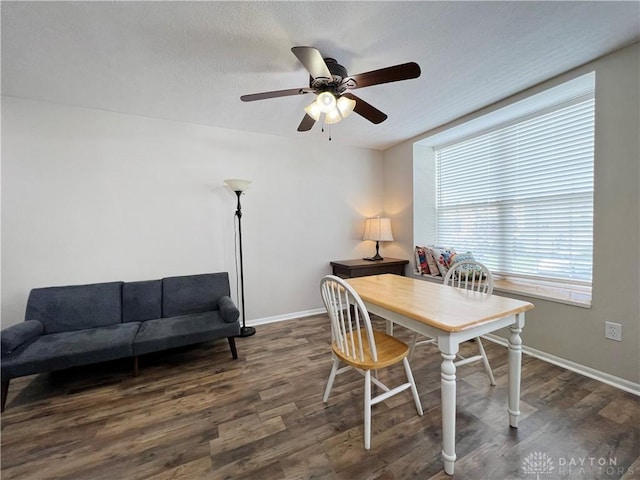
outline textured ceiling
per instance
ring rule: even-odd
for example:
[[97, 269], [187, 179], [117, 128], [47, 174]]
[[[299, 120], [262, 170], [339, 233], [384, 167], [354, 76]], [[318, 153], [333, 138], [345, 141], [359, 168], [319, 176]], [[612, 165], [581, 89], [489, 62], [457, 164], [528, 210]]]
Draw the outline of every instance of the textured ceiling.
[[358, 89], [356, 94], [389, 115], [387, 121], [376, 126], [356, 114], [332, 127], [333, 142], [382, 150], [640, 39], [640, 2], [125, 2], [1, 2], [2, 26], [2, 94], [119, 112], [296, 138], [323, 138], [318, 124], [306, 134], [295, 131], [312, 96], [285, 97], [243, 104], [239, 98], [243, 94], [308, 86], [308, 74], [289, 49], [293, 46], [315, 46], [326, 57], [334, 57], [353, 75], [414, 60], [421, 66], [422, 74], [418, 79]]

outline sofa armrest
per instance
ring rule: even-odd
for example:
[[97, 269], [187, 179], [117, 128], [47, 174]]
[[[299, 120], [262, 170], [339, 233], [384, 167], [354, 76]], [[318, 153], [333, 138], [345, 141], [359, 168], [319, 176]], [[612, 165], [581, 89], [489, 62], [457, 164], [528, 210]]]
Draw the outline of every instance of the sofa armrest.
[[240, 312], [234, 303], [232, 299], [228, 296], [224, 296], [219, 299], [218, 304], [218, 308], [225, 323], [232, 323], [238, 320]]
[[13, 325], [5, 329], [0, 332], [0, 340], [1, 356], [4, 357], [26, 342], [41, 335], [43, 331], [43, 327], [40, 321], [36, 320], [26, 320], [28, 321]]

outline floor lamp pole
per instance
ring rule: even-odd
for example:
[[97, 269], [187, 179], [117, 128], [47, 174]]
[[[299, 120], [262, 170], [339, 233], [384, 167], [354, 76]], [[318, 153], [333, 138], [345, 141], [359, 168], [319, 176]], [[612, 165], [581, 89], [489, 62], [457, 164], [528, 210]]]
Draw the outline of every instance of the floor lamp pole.
[[245, 322], [246, 318], [245, 311], [244, 288], [243, 261], [242, 239], [241, 220], [242, 215], [241, 208], [240, 197], [243, 191], [238, 190], [234, 192], [237, 194], [237, 209], [235, 214], [238, 219], [238, 225], [240, 268], [241, 303], [242, 323], [242, 328], [241, 326], [239, 337], [247, 337], [255, 334], [256, 332], [255, 328], [246, 326]]

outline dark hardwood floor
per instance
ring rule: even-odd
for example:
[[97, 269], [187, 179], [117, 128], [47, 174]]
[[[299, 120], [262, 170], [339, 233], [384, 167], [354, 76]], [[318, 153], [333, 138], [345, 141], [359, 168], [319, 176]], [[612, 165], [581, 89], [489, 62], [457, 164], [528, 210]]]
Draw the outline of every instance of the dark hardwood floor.
[[[131, 377], [132, 361], [116, 362], [12, 380], [2, 421], [1, 450], [1, 479], [154, 479], [446, 479], [441, 462], [440, 358], [435, 346], [419, 347], [411, 362], [425, 414], [418, 417], [409, 391], [373, 407], [371, 451], [363, 450], [363, 378], [354, 371], [338, 377], [327, 406], [321, 398], [330, 367], [329, 329], [327, 317], [318, 316], [259, 327], [256, 336], [237, 340], [239, 360], [232, 360], [226, 340], [142, 357], [139, 377]], [[640, 406], [638, 397], [524, 355], [520, 427], [511, 430], [506, 411], [507, 349], [485, 341], [498, 385], [491, 387], [479, 363], [458, 368], [457, 448], [456, 479], [516, 479], [543, 480], [568, 479], [640, 479]], [[400, 366], [380, 372], [383, 382], [403, 373]], [[398, 326], [396, 334], [408, 341], [409, 335]]]

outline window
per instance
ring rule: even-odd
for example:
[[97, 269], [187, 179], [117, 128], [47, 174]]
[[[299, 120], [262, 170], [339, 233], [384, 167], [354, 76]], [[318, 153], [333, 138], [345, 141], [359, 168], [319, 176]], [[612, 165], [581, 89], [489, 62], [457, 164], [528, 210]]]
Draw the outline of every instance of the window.
[[434, 146], [436, 187], [435, 195], [436, 239], [437, 244], [455, 247], [458, 252], [472, 251], [475, 257], [496, 273], [511, 277], [536, 279], [590, 285], [592, 277], [594, 144], [594, 99], [591, 93], [528, 115], [524, 118], [494, 127], [479, 134], [441, 146]]

